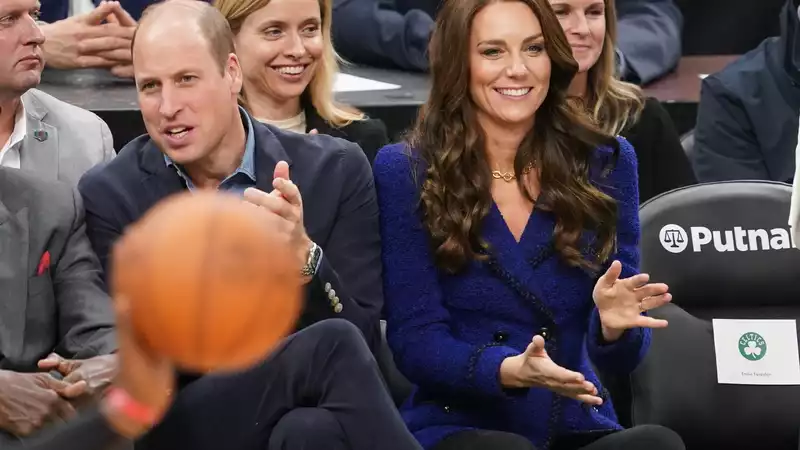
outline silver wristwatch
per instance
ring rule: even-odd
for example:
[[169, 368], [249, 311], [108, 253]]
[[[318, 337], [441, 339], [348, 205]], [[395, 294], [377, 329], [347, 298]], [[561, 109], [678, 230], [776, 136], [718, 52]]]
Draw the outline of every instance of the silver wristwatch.
[[301, 271], [302, 276], [307, 277], [316, 275], [317, 270], [322, 254], [322, 250], [317, 244], [312, 242], [311, 247], [308, 254], [308, 258], [306, 262]]

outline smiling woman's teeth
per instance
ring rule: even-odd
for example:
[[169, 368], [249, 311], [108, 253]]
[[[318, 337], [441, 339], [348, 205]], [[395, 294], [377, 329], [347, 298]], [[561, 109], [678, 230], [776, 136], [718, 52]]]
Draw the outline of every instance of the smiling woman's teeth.
[[283, 74], [296, 75], [302, 73], [305, 67], [303, 66], [292, 66], [290, 67], [280, 67], [276, 69], [275, 70]]
[[516, 89], [497, 89], [495, 90], [503, 95], [514, 97], [520, 97], [525, 95], [530, 92], [531, 88], [518, 88]]

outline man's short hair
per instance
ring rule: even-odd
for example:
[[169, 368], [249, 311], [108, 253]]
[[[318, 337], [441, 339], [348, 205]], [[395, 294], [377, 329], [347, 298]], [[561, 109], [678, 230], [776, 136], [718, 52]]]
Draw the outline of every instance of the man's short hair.
[[160, 10], [170, 8], [185, 8], [187, 15], [193, 16], [202, 36], [207, 42], [212, 56], [218, 63], [220, 70], [224, 72], [230, 54], [235, 53], [234, 36], [226, 19], [217, 9], [206, 2], [201, 0], [169, 0], [149, 5], [143, 12], [133, 36], [131, 49], [135, 43], [136, 35], [141, 27], [158, 17]]

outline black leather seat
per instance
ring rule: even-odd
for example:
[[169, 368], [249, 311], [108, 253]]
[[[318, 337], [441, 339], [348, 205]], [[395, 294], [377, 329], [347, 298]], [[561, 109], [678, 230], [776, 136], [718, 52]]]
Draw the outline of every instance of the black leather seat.
[[669, 328], [654, 331], [650, 351], [631, 377], [632, 424], [655, 423], [670, 427], [682, 436], [689, 450], [723, 449], [728, 450], [797, 450], [800, 427], [800, 386], [763, 386], [718, 384], [712, 323], [713, 318], [744, 319], [800, 319], [800, 251], [793, 247], [787, 222], [792, 186], [773, 182], [742, 181], [703, 184], [674, 190], [652, 199], [641, 207], [641, 270], [651, 274], [651, 280], [668, 283], [674, 303], [651, 312], [652, 316], [670, 320]]

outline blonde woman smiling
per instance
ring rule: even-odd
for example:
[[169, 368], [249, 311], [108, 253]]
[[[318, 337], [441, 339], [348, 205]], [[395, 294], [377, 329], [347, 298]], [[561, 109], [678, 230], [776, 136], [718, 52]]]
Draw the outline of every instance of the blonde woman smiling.
[[242, 67], [244, 79], [242, 103], [259, 121], [300, 133], [317, 132], [343, 138], [358, 144], [372, 162], [378, 149], [388, 143], [386, 129], [381, 121], [367, 118], [363, 113], [351, 107], [338, 104], [334, 99], [333, 87], [338, 68], [337, 57], [330, 38], [331, 0], [216, 0], [214, 4], [226, 18], [235, 36], [236, 51]]

